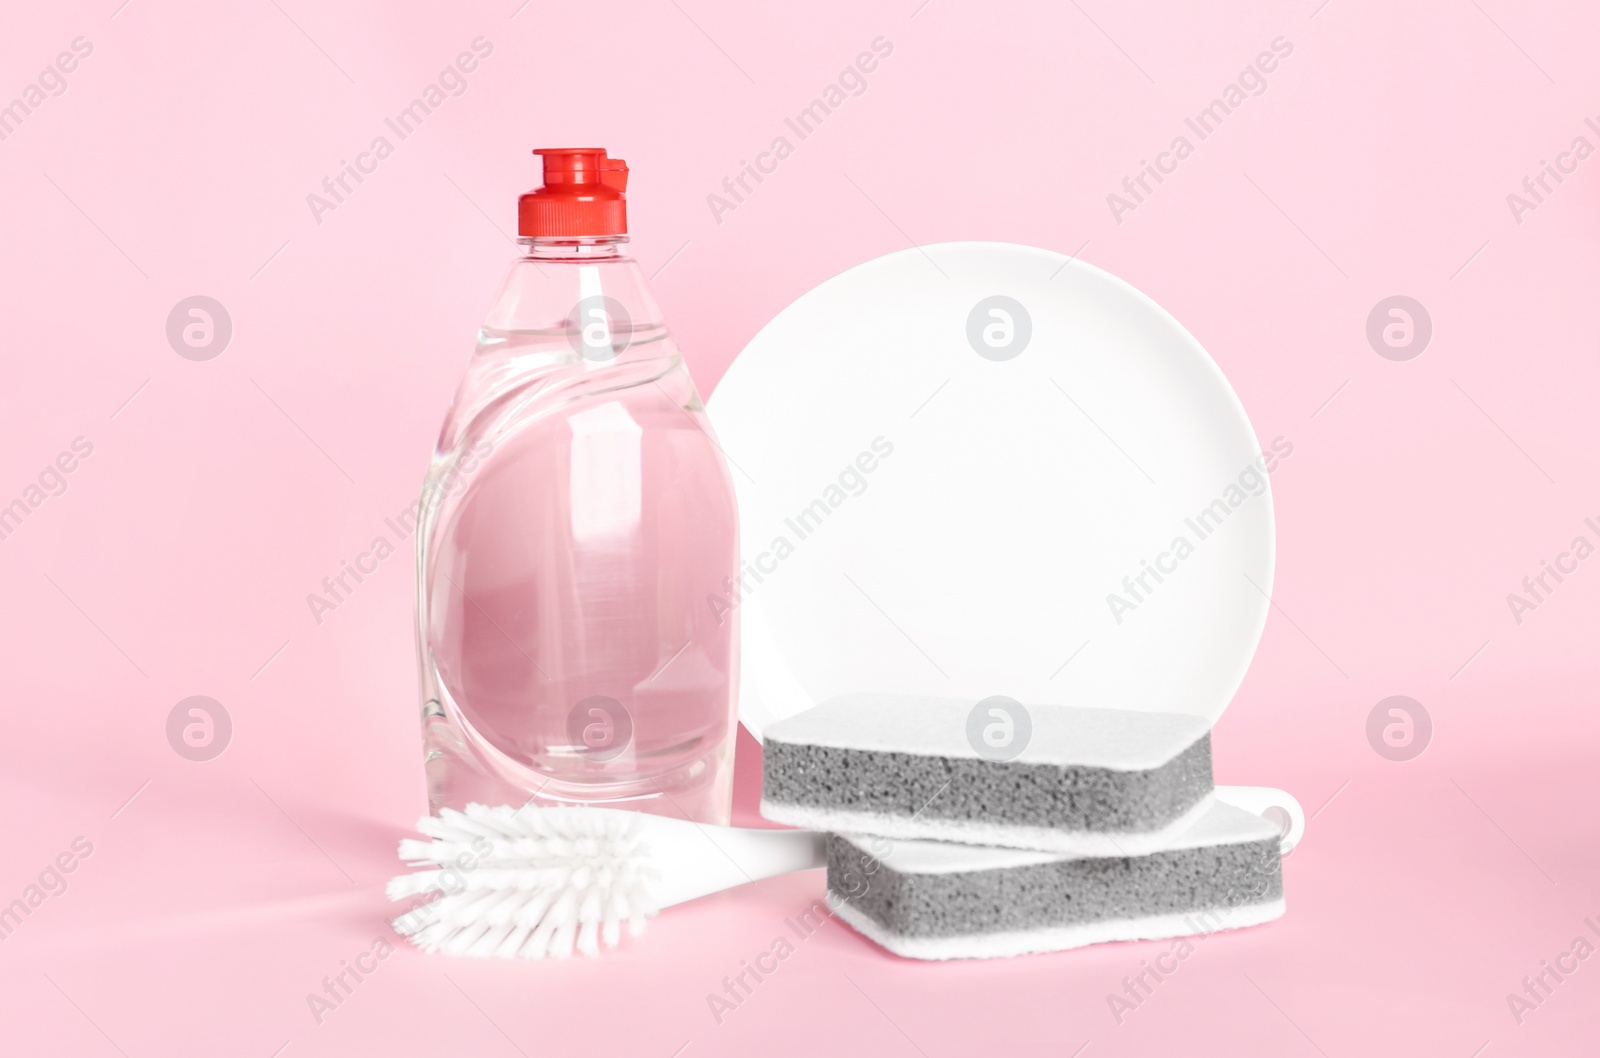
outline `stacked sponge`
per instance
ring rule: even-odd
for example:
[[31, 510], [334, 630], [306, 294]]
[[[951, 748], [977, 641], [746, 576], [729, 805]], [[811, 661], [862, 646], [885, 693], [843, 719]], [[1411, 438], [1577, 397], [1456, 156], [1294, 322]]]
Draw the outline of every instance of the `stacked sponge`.
[[890, 695], [846, 695], [773, 725], [765, 733], [762, 812], [770, 820], [827, 831], [829, 898], [841, 918], [880, 945], [906, 957], [930, 959], [985, 957], [1060, 950], [1106, 941], [1161, 938], [1256, 924], [1283, 914], [1278, 828], [1260, 817], [1214, 800], [1209, 727], [1197, 716], [1058, 706], [1023, 708], [1021, 744], [998, 751], [973, 734], [974, 705], [960, 700]]

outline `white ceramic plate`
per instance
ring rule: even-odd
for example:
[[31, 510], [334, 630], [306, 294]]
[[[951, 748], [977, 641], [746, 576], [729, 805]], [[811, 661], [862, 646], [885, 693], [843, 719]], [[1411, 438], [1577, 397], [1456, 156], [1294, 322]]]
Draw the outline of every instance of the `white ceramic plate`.
[[742, 620], [740, 719], [758, 739], [766, 725], [840, 692], [875, 691], [1164, 711], [1218, 718], [1244, 677], [1268, 613], [1274, 550], [1272, 503], [1262, 452], [1241, 405], [1215, 363], [1173, 318], [1134, 288], [1093, 266], [1036, 248], [994, 243], [952, 243], [898, 252], [857, 266], [808, 292], [770, 322], [731, 365], [709, 405], [721, 444], [734, 465], [746, 575], [743, 598], [726, 600]]

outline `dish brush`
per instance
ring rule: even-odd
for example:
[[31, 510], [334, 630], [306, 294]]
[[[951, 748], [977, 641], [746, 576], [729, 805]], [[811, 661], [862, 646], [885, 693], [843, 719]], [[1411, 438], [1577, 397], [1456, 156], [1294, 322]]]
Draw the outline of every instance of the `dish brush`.
[[826, 835], [807, 831], [740, 829], [615, 809], [579, 807], [488, 806], [471, 803], [464, 812], [451, 809], [419, 820], [418, 830], [430, 840], [402, 839], [399, 858], [420, 870], [394, 877], [386, 887], [390, 900], [429, 898], [395, 920], [394, 928], [424, 951], [481, 957], [561, 958], [575, 950], [591, 956], [618, 943], [625, 923], [631, 936], [642, 932], [646, 919], [664, 908], [764, 878], [826, 865]]

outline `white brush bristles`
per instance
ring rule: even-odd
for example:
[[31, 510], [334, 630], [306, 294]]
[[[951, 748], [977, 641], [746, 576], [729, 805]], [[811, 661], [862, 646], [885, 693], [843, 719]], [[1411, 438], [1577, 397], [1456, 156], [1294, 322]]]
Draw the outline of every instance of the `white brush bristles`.
[[473, 803], [463, 812], [448, 809], [420, 821], [417, 828], [432, 841], [405, 839], [399, 844], [400, 858], [420, 870], [392, 878], [386, 890], [391, 901], [433, 896], [394, 921], [395, 930], [424, 950], [480, 957], [562, 958], [575, 950], [591, 956], [618, 943], [624, 922], [635, 935], [658, 909], [651, 892], [659, 876], [638, 814], [581, 808], [489, 807]]

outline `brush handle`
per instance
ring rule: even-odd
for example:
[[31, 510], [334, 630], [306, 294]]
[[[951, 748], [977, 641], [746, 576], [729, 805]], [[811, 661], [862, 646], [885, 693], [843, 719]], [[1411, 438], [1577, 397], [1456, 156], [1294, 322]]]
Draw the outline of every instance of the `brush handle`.
[[762, 879], [826, 865], [826, 834], [801, 830], [729, 828], [661, 817], [648, 817], [653, 861], [661, 876], [654, 892], [662, 908]]

